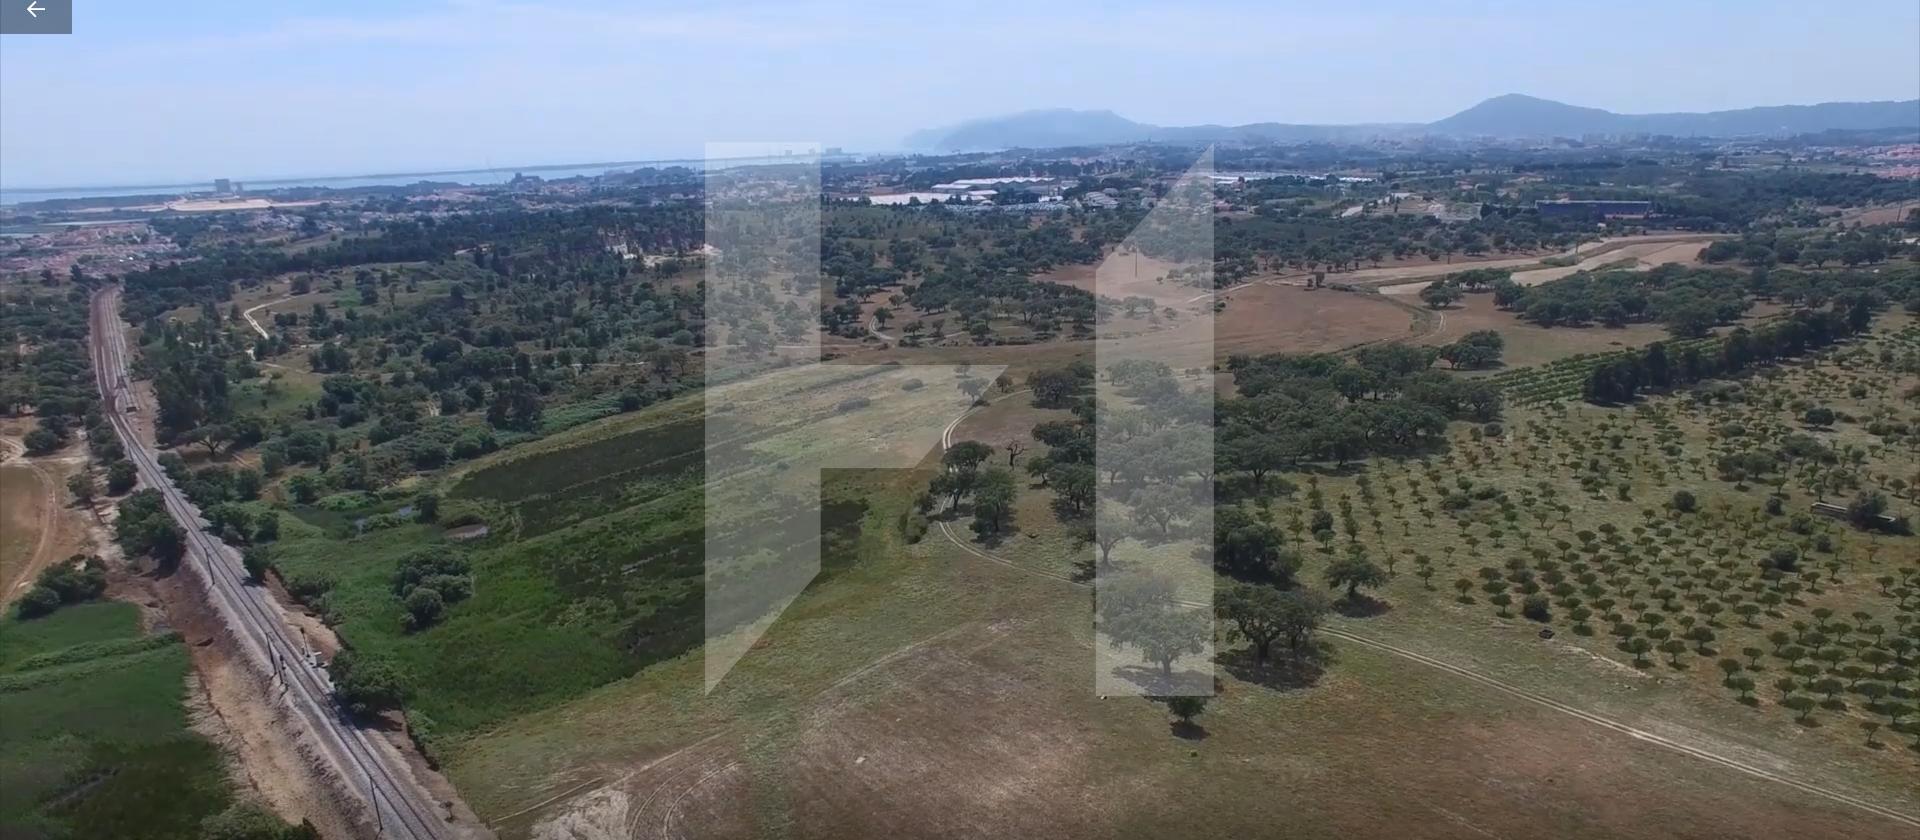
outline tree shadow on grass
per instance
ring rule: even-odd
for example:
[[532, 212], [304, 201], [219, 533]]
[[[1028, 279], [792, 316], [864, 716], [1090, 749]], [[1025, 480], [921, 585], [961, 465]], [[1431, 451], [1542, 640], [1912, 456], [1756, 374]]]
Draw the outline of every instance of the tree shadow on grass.
[[1185, 740], [1197, 742], [1205, 739], [1210, 735], [1207, 729], [1199, 724], [1186, 721], [1176, 720], [1170, 723], [1170, 731], [1175, 737]]
[[1110, 674], [1138, 688], [1141, 694], [1159, 700], [1168, 696], [1200, 693], [1204, 687], [1211, 687], [1213, 683], [1206, 674], [1188, 669], [1182, 669], [1176, 665], [1171, 674], [1164, 673], [1157, 666], [1123, 665], [1112, 668]]
[[[1174, 737], [1184, 740], [1195, 742], [1203, 741], [1211, 734], [1203, 725], [1187, 720], [1181, 720], [1177, 718], [1169, 722], [1169, 731]], [[1147, 696], [1147, 700], [1167, 708], [1168, 714], [1173, 714], [1171, 701], [1175, 698], [1160, 696]]]
[[973, 534], [974, 542], [983, 547], [990, 550], [1000, 548], [1012, 537], [1021, 533], [1017, 525], [1010, 522], [1001, 527], [998, 531], [982, 534], [969, 525], [968, 531]]
[[1332, 662], [1332, 648], [1316, 641], [1310, 650], [1303, 650], [1296, 654], [1278, 651], [1264, 664], [1256, 663], [1251, 649], [1220, 653], [1215, 659], [1216, 663], [1236, 679], [1276, 691], [1284, 692], [1305, 689], [1314, 686]]
[[1334, 611], [1343, 616], [1351, 618], [1367, 618], [1379, 616], [1391, 611], [1393, 605], [1383, 600], [1362, 594], [1351, 597], [1343, 597], [1334, 602], [1333, 607]]

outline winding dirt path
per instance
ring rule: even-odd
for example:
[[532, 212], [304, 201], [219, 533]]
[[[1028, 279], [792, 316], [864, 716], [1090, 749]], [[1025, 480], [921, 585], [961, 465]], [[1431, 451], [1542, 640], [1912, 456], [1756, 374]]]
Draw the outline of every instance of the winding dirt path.
[[269, 334], [254, 317], [254, 313], [264, 308], [290, 301], [295, 296], [287, 296], [277, 299], [258, 304], [247, 309], [242, 312], [243, 317], [252, 329], [262, 338], [269, 338]]
[[58, 560], [51, 550], [60, 528], [62, 482], [44, 464], [25, 456], [24, 445], [10, 438], [0, 438], [0, 447], [6, 450], [9, 456], [0, 463], [30, 471], [40, 486], [39, 499], [38, 532], [35, 547], [26, 562], [0, 582], [0, 607], [4, 607], [25, 591], [29, 584], [46, 568]]

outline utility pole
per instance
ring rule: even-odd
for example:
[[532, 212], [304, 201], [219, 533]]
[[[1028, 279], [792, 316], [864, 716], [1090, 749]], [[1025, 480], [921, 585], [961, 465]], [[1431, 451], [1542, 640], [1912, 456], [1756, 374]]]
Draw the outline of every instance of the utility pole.
[[380, 811], [379, 800], [373, 784], [370, 771], [366, 771], [366, 775], [369, 794], [369, 801], [376, 816], [377, 834], [384, 835], [384, 824], [383, 817]]

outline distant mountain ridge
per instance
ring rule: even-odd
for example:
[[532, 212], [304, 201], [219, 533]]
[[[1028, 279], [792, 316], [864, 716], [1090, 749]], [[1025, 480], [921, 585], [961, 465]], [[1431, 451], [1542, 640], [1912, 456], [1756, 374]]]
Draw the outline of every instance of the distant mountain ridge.
[[905, 139], [907, 148], [934, 151], [967, 151], [1111, 144], [1152, 140], [1172, 142], [1260, 141], [1281, 142], [1362, 140], [1371, 138], [1423, 136], [1518, 138], [1641, 134], [1720, 137], [1792, 135], [1837, 130], [1910, 128], [1920, 133], [1920, 101], [1836, 102], [1807, 105], [1770, 106], [1700, 113], [1621, 114], [1518, 94], [1494, 97], [1442, 120], [1426, 124], [1387, 123], [1339, 125], [1260, 123], [1236, 126], [1159, 126], [1133, 121], [1108, 110], [1046, 109], [964, 122], [956, 125], [916, 132]]

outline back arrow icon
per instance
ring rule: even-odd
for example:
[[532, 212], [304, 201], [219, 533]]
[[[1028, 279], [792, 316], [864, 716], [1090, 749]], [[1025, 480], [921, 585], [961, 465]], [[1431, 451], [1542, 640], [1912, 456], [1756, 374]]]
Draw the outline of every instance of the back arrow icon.
[[46, 9], [37, 5], [37, 0], [32, 0], [26, 8], [26, 10], [30, 15], [32, 17], [37, 19], [38, 12]]

